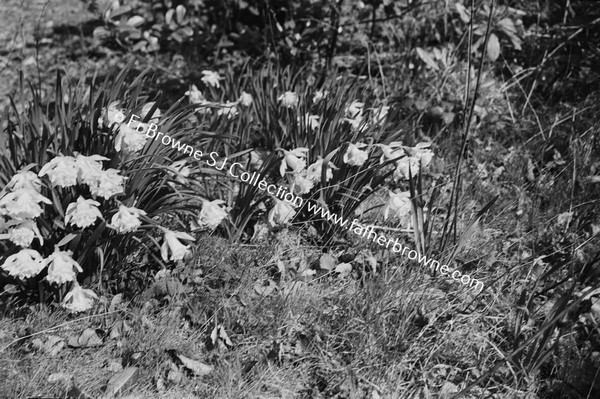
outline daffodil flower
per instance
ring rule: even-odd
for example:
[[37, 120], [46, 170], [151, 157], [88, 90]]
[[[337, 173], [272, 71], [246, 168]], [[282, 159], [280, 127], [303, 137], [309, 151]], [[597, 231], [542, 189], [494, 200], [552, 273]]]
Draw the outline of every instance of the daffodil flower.
[[75, 280], [77, 272], [83, 272], [81, 266], [71, 256], [73, 251], [60, 251], [57, 246], [54, 252], [44, 261], [45, 265], [48, 265], [48, 273], [46, 278], [47, 282], [61, 284]]
[[353, 101], [352, 103], [347, 106], [346, 105], [345, 111], [346, 117], [350, 119], [355, 119], [361, 116], [365, 104], [362, 102], [357, 101]]
[[127, 178], [119, 174], [120, 170], [111, 168], [103, 171], [97, 171], [90, 177], [90, 181], [88, 184], [90, 188], [90, 192], [94, 195], [107, 199], [117, 194], [122, 194], [124, 191], [124, 185]]
[[360, 150], [368, 145], [362, 143], [358, 143], [354, 144], [350, 143], [343, 157], [343, 162], [349, 165], [354, 166], [361, 166], [368, 160], [368, 154], [366, 150]]
[[291, 91], [286, 91], [286, 92], [280, 95], [277, 99], [280, 103], [280, 105], [286, 108], [296, 108], [299, 102], [299, 99], [296, 93]]
[[189, 252], [189, 246], [184, 245], [179, 241], [180, 239], [193, 241], [196, 239], [189, 234], [182, 232], [177, 232], [161, 227], [164, 232], [164, 239], [163, 243], [161, 247], [161, 256], [164, 261], [178, 261], [183, 259], [185, 255]]
[[[323, 166], [323, 158], [319, 156], [317, 160], [312, 164], [308, 166], [307, 174], [307, 178], [315, 182], [319, 182], [321, 181]], [[326, 177], [326, 182], [333, 178], [333, 173], [332, 169], [338, 169], [332, 162], [328, 162], [327, 166]]]
[[85, 199], [81, 196], [79, 196], [76, 202], [70, 203], [67, 207], [65, 215], [65, 223], [68, 224], [75, 225], [80, 228], [85, 228], [93, 225], [97, 218], [104, 219], [97, 207], [101, 204], [99, 202], [89, 199]]
[[22, 249], [17, 253], [10, 256], [4, 262], [1, 267], [12, 276], [22, 279], [28, 278], [36, 276], [44, 269], [45, 265], [44, 260], [40, 254], [36, 251], [31, 249]]
[[273, 227], [283, 224], [288, 224], [294, 217], [296, 213], [293, 205], [285, 201], [274, 198], [276, 202], [275, 206], [270, 210], [268, 217], [269, 224]]
[[406, 155], [402, 147], [402, 142], [392, 142], [388, 145], [382, 144], [377, 144], [380, 148], [382, 152], [382, 155], [380, 159], [380, 164], [384, 163], [386, 160], [390, 160]]
[[48, 175], [52, 186], [59, 186], [65, 188], [77, 184], [77, 177], [79, 172], [76, 166], [75, 158], [70, 156], [65, 156], [59, 155], [48, 162], [42, 167], [38, 175], [40, 177]]
[[4, 224], [4, 227], [11, 227], [8, 232], [0, 235], [0, 240], [8, 239], [15, 244], [25, 248], [30, 246], [34, 238], [37, 238], [42, 246], [44, 241], [36, 224], [30, 220], [20, 221], [22, 220], [12, 220]]
[[147, 213], [140, 209], [133, 207], [127, 207], [123, 205], [119, 205], [119, 211], [114, 214], [108, 227], [114, 229], [119, 233], [126, 233], [134, 231], [139, 227], [142, 223], [139, 218], [140, 215], [146, 215]]
[[125, 124], [120, 126], [119, 131], [114, 141], [115, 150], [120, 153], [122, 150], [135, 153], [141, 151], [144, 147], [148, 139], [148, 137], [145, 132], [146, 125], [139, 122], [135, 129]]
[[98, 297], [92, 290], [88, 289], [84, 289], [79, 285], [77, 281], [74, 281], [72, 289], [65, 296], [62, 305], [65, 308], [75, 313], [87, 311], [89, 309], [93, 306], [94, 300], [98, 298]]
[[200, 227], [207, 227], [212, 230], [216, 228], [228, 215], [227, 209], [220, 206], [226, 203], [219, 199], [211, 201], [206, 200], [202, 198], [202, 208], [199, 214], [197, 222]]
[[407, 191], [398, 193], [393, 192], [389, 190], [389, 195], [386, 207], [384, 211], [384, 218], [387, 220], [391, 212], [394, 216], [402, 218], [410, 214], [411, 210], [410, 192]]
[[306, 167], [306, 159], [309, 149], [304, 147], [300, 147], [290, 151], [283, 150], [284, 156], [280, 166], [280, 172], [281, 176], [284, 176], [288, 168], [291, 168], [293, 172], [298, 172]]
[[315, 92], [315, 93], [312, 100], [315, 104], [317, 103], [326, 97], [329, 93], [328, 91], [323, 91], [319, 90]]
[[37, 192], [41, 192], [42, 182], [34, 172], [28, 171], [21, 171], [14, 175], [5, 187], [5, 190], [15, 191], [23, 188], [30, 189]]
[[32, 219], [40, 216], [43, 210], [39, 204], [41, 202], [48, 204], [52, 203], [49, 199], [32, 189], [22, 188], [6, 194], [0, 199], [0, 215], [6, 215], [12, 218], [21, 220]]
[[207, 70], [203, 70], [202, 73], [204, 75], [201, 79], [206, 85], [211, 86], [216, 88], [220, 88], [220, 79], [221, 79], [220, 75], [216, 72]]
[[238, 100], [241, 105], [245, 107], [249, 107], [252, 103], [253, 102], [253, 98], [251, 94], [247, 93], [244, 91], [242, 91], [241, 95], [239, 100]]
[[91, 181], [93, 181], [92, 177], [98, 172], [102, 170], [102, 165], [101, 161], [107, 161], [111, 159], [97, 154], [89, 156], [86, 156], [76, 153], [75, 162], [76, 167], [78, 170], [78, 182], [87, 184], [89, 185]]

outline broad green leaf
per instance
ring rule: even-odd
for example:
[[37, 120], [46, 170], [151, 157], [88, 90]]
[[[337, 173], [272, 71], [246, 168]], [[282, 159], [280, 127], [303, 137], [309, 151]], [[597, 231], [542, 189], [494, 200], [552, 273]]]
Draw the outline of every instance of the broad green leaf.
[[500, 44], [497, 36], [493, 33], [491, 33], [488, 40], [487, 49], [487, 54], [490, 59], [490, 60], [495, 61], [497, 60], [500, 54]]
[[424, 62], [431, 68], [437, 71], [439, 70], [439, 67], [435, 61], [431, 53], [417, 46], [416, 50], [418, 55], [421, 59]]

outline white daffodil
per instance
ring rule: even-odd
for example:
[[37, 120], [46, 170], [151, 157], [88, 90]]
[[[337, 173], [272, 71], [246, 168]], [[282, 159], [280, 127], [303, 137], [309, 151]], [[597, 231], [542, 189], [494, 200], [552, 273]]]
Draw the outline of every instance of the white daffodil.
[[146, 215], [147, 213], [140, 209], [133, 207], [127, 207], [123, 205], [119, 205], [119, 211], [114, 214], [108, 227], [115, 229], [119, 233], [126, 233], [134, 231], [140, 226], [141, 226], [141, 222], [139, 218], [140, 215]]
[[290, 151], [283, 150], [284, 156], [280, 166], [280, 172], [281, 176], [284, 176], [289, 166], [289, 168], [294, 172], [298, 172], [306, 167], [306, 159], [309, 149], [304, 147], [300, 147]]
[[102, 165], [101, 161], [107, 161], [111, 159], [100, 155], [85, 156], [77, 153], [75, 163], [78, 170], [78, 182], [88, 184], [93, 181], [93, 176], [98, 172], [102, 170]]
[[309, 193], [315, 185], [315, 181], [312, 180], [307, 177], [307, 170], [300, 171], [302, 172], [294, 174], [294, 179], [292, 183], [292, 189], [296, 194], [301, 195]]
[[257, 170], [261, 168], [263, 164], [266, 159], [270, 154], [270, 151], [265, 150], [260, 148], [255, 148], [257, 149], [253, 149], [250, 153], [250, 166], [251, 170]]
[[385, 122], [388, 113], [390, 109], [390, 106], [388, 106], [382, 105], [382, 106], [372, 111], [371, 115], [371, 119], [374, 124], [381, 125]]
[[44, 211], [38, 203], [43, 202], [47, 204], [52, 204], [50, 200], [39, 193], [31, 189], [22, 188], [4, 195], [0, 200], [0, 215], [6, 215], [12, 218], [21, 220], [37, 218]]
[[185, 95], [188, 96], [189, 102], [192, 104], [203, 104], [207, 102], [207, 101], [201, 90], [198, 89], [197, 86], [192, 84], [189, 90], [185, 92]]
[[[141, 111], [140, 114], [140, 119], [143, 120], [145, 119], [147, 115], [155, 104], [155, 102], [148, 102], [143, 106]], [[151, 117], [147, 122], [148, 123], [158, 123], [159, 120], [162, 114], [159, 108], [156, 108]]]
[[196, 239], [189, 234], [182, 232], [178, 232], [172, 231], [164, 228], [160, 228], [164, 231], [164, 239], [163, 243], [161, 247], [161, 256], [164, 261], [178, 261], [183, 259], [185, 255], [189, 252], [189, 245], [187, 246], [183, 244], [179, 241], [180, 239], [193, 241]]
[[107, 199], [117, 194], [122, 194], [124, 191], [124, 184], [127, 177], [119, 175], [119, 170], [110, 168], [104, 171], [98, 171], [91, 177], [91, 181], [88, 184], [90, 188], [90, 192], [95, 196], [99, 196], [103, 198]]
[[67, 207], [65, 215], [65, 223], [68, 225], [75, 225], [80, 228], [85, 228], [94, 224], [97, 218], [104, 219], [97, 207], [100, 203], [91, 199], [85, 199], [81, 196], [79, 196], [76, 202], [70, 203]]
[[202, 202], [202, 208], [199, 214], [197, 222], [200, 227], [207, 227], [212, 230], [216, 228], [228, 215], [227, 209], [220, 206], [226, 203], [219, 199], [210, 201], [203, 199]]
[[[319, 156], [317, 160], [312, 164], [308, 166], [307, 173], [307, 178], [315, 182], [320, 182], [322, 177], [323, 163], [323, 158]], [[326, 183], [333, 178], [333, 173], [332, 169], [338, 169], [332, 162], [328, 162], [327, 166], [326, 177]]]
[[102, 116], [98, 119], [98, 124], [109, 127], [114, 123], [120, 124], [123, 121], [117, 121], [116, 115], [123, 113], [121, 108], [119, 107], [120, 103], [119, 101], [114, 101], [109, 104], [107, 108], [102, 108]]
[[22, 221], [18, 220], [13, 220], [3, 225], [6, 227], [11, 227], [8, 232], [0, 235], [0, 240], [7, 239], [15, 244], [25, 248], [30, 246], [34, 238], [37, 238], [41, 245], [43, 245], [43, 239], [37, 225], [33, 221], [29, 220]]
[[352, 103], [347, 106], [346, 105], [345, 111], [346, 117], [350, 119], [355, 119], [361, 116], [365, 104], [362, 102], [357, 101], [353, 101]]
[[215, 87], [216, 88], [220, 88], [220, 82], [221, 78], [219, 74], [216, 72], [207, 70], [203, 70], [202, 73], [204, 76], [201, 78], [202, 82], [209, 86]]
[[34, 172], [28, 171], [20, 171], [12, 177], [4, 189], [14, 191], [25, 188], [30, 189], [37, 192], [41, 192], [42, 182]]
[[57, 246], [54, 252], [49, 257], [45, 259], [45, 265], [49, 265], [46, 280], [51, 283], [61, 284], [75, 280], [77, 272], [81, 272], [83, 271], [80, 265], [71, 256], [73, 251], [60, 251]]
[[326, 97], [329, 93], [328, 91], [324, 91], [318, 90], [320, 91], [316, 91], [314, 95], [312, 100], [315, 104], [317, 103]]
[[1, 267], [12, 276], [22, 279], [33, 277], [38, 275], [45, 267], [44, 260], [40, 254], [36, 251], [31, 249], [22, 249], [21, 251], [8, 257]]
[[186, 184], [187, 182], [186, 178], [190, 175], [191, 171], [189, 167], [186, 166], [187, 160], [181, 160], [175, 162], [166, 168], [172, 173], [168, 174], [178, 183], [182, 184]]
[[87, 311], [89, 309], [93, 306], [94, 300], [98, 298], [98, 297], [92, 290], [88, 289], [84, 289], [80, 286], [76, 280], [74, 280], [72, 289], [65, 296], [62, 305], [65, 308], [75, 313]]
[[368, 154], [366, 150], [360, 150], [368, 145], [362, 143], [358, 143], [354, 144], [350, 143], [343, 157], [343, 162], [349, 165], [354, 166], [361, 166], [368, 160]]
[[278, 225], [284, 225], [289, 223], [294, 217], [296, 213], [293, 205], [285, 201], [274, 198], [276, 202], [275, 206], [270, 210], [268, 217], [268, 221], [271, 226], [274, 227]]
[[392, 142], [388, 145], [382, 144], [378, 144], [382, 152], [382, 155], [380, 159], [380, 164], [384, 163], [386, 160], [390, 160], [406, 155], [402, 147], [402, 142]]
[[[304, 124], [310, 128], [312, 130], [316, 130], [319, 128], [320, 124], [320, 117], [316, 115], [312, 115], [308, 113], [306, 113], [304, 119]], [[298, 118], [298, 122], [300, 123], [301, 122], [300, 118]]]
[[59, 155], [51, 160], [42, 167], [38, 175], [41, 177], [47, 175], [51, 182], [52, 186], [69, 187], [77, 184], [77, 180], [78, 170], [75, 162], [75, 158], [70, 156], [65, 156]]
[[427, 168], [434, 156], [433, 151], [429, 148], [432, 143], [420, 143], [413, 147], [405, 147], [406, 152], [411, 156], [416, 158], [420, 160], [422, 168]]
[[[419, 158], [415, 157], [407, 157], [402, 158], [396, 162], [396, 169], [394, 172], [394, 177], [396, 180], [401, 179], [408, 180], [411, 174], [414, 178], [418, 174], [419, 168]], [[410, 169], [410, 174], [408, 173]]]
[[[143, 149], [149, 137], [144, 133], [144, 126], [140, 122], [135, 129], [125, 124], [119, 127], [119, 132], [115, 138], [114, 143], [115, 149], [118, 153], [122, 151], [138, 152]], [[138, 128], [142, 127], [142, 129]]]
[[356, 118], [352, 119], [345, 119], [350, 125], [353, 131], [360, 131], [358, 132], [364, 131], [367, 127], [367, 125], [363, 123], [363, 117], [361, 116], [357, 116]]
[[211, 109], [207, 106], [211, 105], [211, 102], [207, 101], [207, 100], [203, 94], [197, 87], [196, 85], [191, 85], [190, 89], [184, 93], [188, 96], [188, 98], [190, 103], [200, 105], [201, 107], [196, 108], [195, 111], [203, 114], [210, 113]]
[[389, 195], [388, 200], [386, 207], [384, 211], [384, 217], [387, 221], [390, 212], [397, 217], [404, 217], [410, 214], [411, 210], [410, 192], [406, 191], [407, 192], [394, 193], [396, 192], [389, 191]]
[[299, 100], [298, 96], [295, 92], [287, 91], [286, 92], [280, 95], [277, 99], [281, 104], [280, 105], [287, 108], [296, 108], [298, 104]]
[[217, 115], [220, 116], [225, 115], [228, 119], [232, 119], [239, 114], [238, 108], [236, 106], [237, 102], [227, 102], [223, 104], [219, 104], [222, 106], [218, 108]]
[[245, 107], [249, 107], [252, 103], [253, 102], [253, 98], [251, 94], [247, 93], [244, 91], [242, 91], [239, 101], [241, 105]]

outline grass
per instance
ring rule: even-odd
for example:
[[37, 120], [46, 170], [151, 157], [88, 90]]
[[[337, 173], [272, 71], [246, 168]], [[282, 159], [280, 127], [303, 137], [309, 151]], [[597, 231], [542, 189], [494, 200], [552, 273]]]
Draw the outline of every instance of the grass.
[[[147, 397], [173, 397], [192, 392], [201, 397], [288, 397], [299, 394], [309, 397], [319, 392], [326, 397], [362, 397], [367, 394], [403, 398], [425, 390], [436, 392], [474, 378], [496, 357], [490, 343], [496, 340], [501, 321], [483, 308], [498, 306], [480, 301], [474, 306], [481, 312], [463, 312], [463, 302], [473, 295], [466, 290], [462, 293], [446, 292], [435, 287], [434, 279], [423, 270], [398, 263], [397, 259], [382, 258], [378, 275], [365, 275], [357, 279], [326, 273], [311, 281], [290, 277], [298, 258], [316, 259], [320, 248], [298, 247], [299, 236], [284, 232], [275, 238], [278, 245], [244, 246], [209, 236], [198, 243], [194, 270], [202, 270], [204, 277], [199, 286], [190, 283], [194, 294], [152, 295], [151, 288], [117, 313], [105, 314], [110, 297], [94, 312], [98, 316], [78, 318], [43, 307], [32, 310], [24, 319], [3, 318], [1, 347], [23, 334], [26, 328], [66, 338], [78, 334], [86, 328], [99, 328], [109, 332], [116, 322], [125, 321], [132, 328], [128, 334], [117, 339], [107, 339], [100, 348], [65, 348], [53, 357], [32, 348], [31, 337], [10, 345], [3, 356], [1, 369], [5, 375], [12, 369], [18, 370], [20, 377], [11, 379], [0, 396], [21, 397], [59, 395], [65, 390], [61, 384], [46, 382], [51, 373], [73, 374], [78, 388], [97, 398], [112, 373], [107, 369], [110, 363], [127, 361], [135, 353], [141, 354], [135, 363], [140, 369], [140, 377], [134, 393]], [[181, 353], [215, 366], [213, 373], [201, 378], [185, 378], [179, 383], [168, 383], [169, 349], [176, 349]], [[232, 348], [207, 348], [206, 342], [216, 324], [222, 325], [234, 344]], [[258, 294], [260, 282], [276, 280], [275, 289], [267, 295]], [[284, 263], [287, 272], [283, 275], [272, 271], [277, 259]], [[162, 378], [168, 386], [164, 392], [156, 394], [156, 384]], [[499, 308], [497, 315], [509, 310]]]

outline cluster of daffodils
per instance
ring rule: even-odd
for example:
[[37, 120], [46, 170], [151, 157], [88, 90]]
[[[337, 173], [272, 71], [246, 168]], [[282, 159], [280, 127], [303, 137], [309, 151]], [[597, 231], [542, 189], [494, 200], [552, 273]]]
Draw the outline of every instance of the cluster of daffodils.
[[[104, 226], [116, 234], [126, 234], [136, 232], [146, 220], [150, 226], [159, 228], [163, 233], [161, 256], [164, 261], [179, 261], [190, 252], [189, 242], [195, 239], [189, 234], [170, 230], [159, 226], [154, 219], [145, 218], [146, 212], [133, 206], [125, 206], [115, 198], [125, 194], [127, 179], [118, 169], [104, 168], [102, 162], [110, 159], [100, 155], [85, 156], [76, 152], [71, 156], [57, 155], [40, 168], [39, 173], [34, 173], [29, 167], [17, 172], [0, 192], [0, 240], [4, 241], [8, 256], [0, 256], [0, 268], [14, 278], [25, 280], [38, 277], [53, 285], [70, 284], [70, 291], [64, 296], [62, 306], [73, 312], [85, 311], [92, 307], [97, 295], [91, 290], [82, 288], [77, 281], [77, 274], [84, 272], [81, 264], [85, 259], [77, 258], [71, 250], [60, 249], [76, 237], [82, 237], [87, 230], [89, 237], [104, 233]], [[114, 146], [117, 151], [137, 152], [145, 146], [145, 123], [132, 128], [123, 123], [124, 116], [118, 102], [114, 102], [104, 109], [98, 124], [111, 129], [115, 134]], [[224, 211], [219, 205], [207, 201], [199, 217], [200, 225], [214, 228], [222, 220]], [[183, 163], [176, 163], [167, 171], [176, 174], [175, 181], [183, 183], [190, 170]], [[59, 199], [53, 195], [54, 201], [47, 197], [50, 192], [67, 195], [74, 199], [63, 208]], [[153, 107], [153, 103], [147, 103], [141, 112], [143, 118]], [[150, 120], [157, 122], [161, 112], [157, 109]]]
[[[390, 107], [386, 105], [382, 105], [377, 108], [371, 109], [369, 121], [364, 114], [365, 103], [355, 100], [346, 106], [344, 110], [344, 116], [342, 120], [349, 124], [354, 131], [365, 131], [369, 123], [373, 125], [382, 125], [385, 123]], [[280, 107], [290, 109], [294, 109], [298, 108], [300, 100], [297, 94], [291, 91], [286, 91], [277, 97]], [[298, 123], [303, 124], [311, 130], [316, 130], [320, 127], [321, 117], [317, 115], [307, 113], [302, 117], [298, 116]], [[317, 90], [313, 96], [312, 101], [313, 105], [316, 105], [327, 98], [329, 92], [325, 90]]]
[[[362, 167], [369, 159], [374, 148], [380, 148], [381, 155], [377, 154], [381, 164], [387, 161], [394, 161], [395, 165], [394, 176], [396, 180], [403, 179], [409, 179], [409, 173], [416, 177], [420, 168], [424, 169], [428, 167], [433, 157], [433, 151], [429, 148], [431, 143], [421, 143], [413, 147], [404, 146], [399, 142], [393, 142], [387, 145], [382, 144], [370, 145], [359, 142], [347, 144], [341, 160], [346, 165], [352, 167]], [[327, 162], [327, 167], [324, 171], [324, 161], [322, 157], [318, 157], [314, 163], [308, 165], [308, 148], [300, 147], [290, 151], [281, 149], [283, 156], [279, 170], [282, 177], [287, 177], [289, 182], [289, 192], [299, 196], [309, 193], [324, 178], [326, 183], [333, 178], [333, 171], [339, 168], [332, 162]], [[388, 190], [388, 199], [384, 213], [385, 220], [392, 216], [405, 219], [410, 214], [411, 208], [410, 195], [408, 191], [402, 192], [395, 192]], [[268, 220], [271, 225], [287, 224], [296, 216], [297, 203], [288, 199], [284, 201], [274, 196], [275, 204], [268, 216]], [[358, 105], [353, 111], [355, 117], [360, 111]], [[303, 201], [298, 201], [301, 205]]]
[[[217, 110], [217, 116], [223, 116], [233, 120], [239, 114], [239, 110], [238, 106], [247, 107], [252, 106], [253, 98], [250, 94], [243, 91], [240, 96], [236, 101], [226, 101], [225, 103], [221, 103], [208, 101], [201, 90], [197, 86], [192, 84], [189, 89], [185, 94], [188, 98], [190, 103], [198, 106], [195, 111], [201, 114], [210, 114], [213, 108]], [[202, 72], [203, 76], [201, 80], [206, 86], [218, 89], [222, 86], [220, 86], [221, 77], [217, 72], [205, 70]]]

